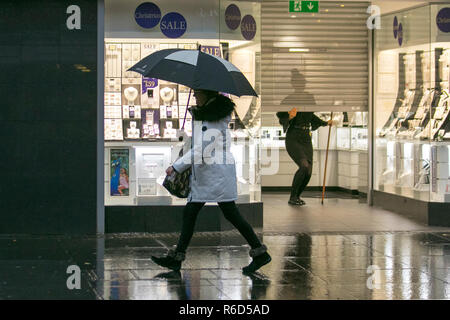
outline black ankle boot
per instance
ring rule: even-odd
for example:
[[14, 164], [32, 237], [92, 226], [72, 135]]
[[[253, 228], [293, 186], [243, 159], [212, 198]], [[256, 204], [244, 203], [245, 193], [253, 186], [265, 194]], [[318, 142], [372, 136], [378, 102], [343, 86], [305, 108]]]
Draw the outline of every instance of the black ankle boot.
[[161, 266], [164, 267], [168, 268], [174, 271], [179, 271], [181, 268], [181, 264], [185, 259], [185, 254], [181, 252], [178, 252], [174, 250], [169, 250], [168, 254], [167, 255], [163, 257], [159, 257], [151, 256], [152, 261]]
[[300, 201], [299, 200], [299, 199], [294, 198], [290, 198], [288, 202], [288, 204], [293, 205], [301, 205]]
[[267, 247], [263, 244], [261, 247], [250, 250], [249, 254], [252, 258], [252, 262], [247, 266], [243, 268], [243, 273], [247, 273], [246, 274], [255, 272], [257, 270], [271, 261], [271, 257], [267, 252]]
[[293, 198], [291, 197], [288, 202], [289, 204], [293, 205], [297, 205], [301, 206], [306, 204], [304, 200], [300, 199], [299, 197], [297, 198]]

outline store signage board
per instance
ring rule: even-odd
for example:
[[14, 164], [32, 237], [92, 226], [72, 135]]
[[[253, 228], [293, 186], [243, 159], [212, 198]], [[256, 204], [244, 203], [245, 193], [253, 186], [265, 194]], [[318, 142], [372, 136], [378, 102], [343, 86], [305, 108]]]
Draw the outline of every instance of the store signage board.
[[231, 4], [226, 8], [225, 13], [225, 21], [228, 28], [232, 30], [236, 30], [239, 26], [241, 22], [241, 13], [239, 7], [234, 4]]
[[446, 7], [448, 8], [442, 8], [438, 13], [436, 19], [436, 23], [439, 30], [445, 33], [449, 33], [450, 31], [450, 7]]
[[178, 38], [182, 36], [186, 32], [187, 28], [187, 23], [185, 18], [180, 14], [176, 12], [170, 12], [161, 19], [160, 26], [161, 31], [166, 37], [171, 38]]
[[135, 19], [137, 24], [143, 28], [150, 29], [158, 25], [161, 19], [161, 10], [155, 3], [146, 2], [141, 4], [136, 8], [135, 13]]
[[397, 39], [399, 46], [402, 46], [403, 42], [403, 35], [404, 37], [403, 27], [402, 23], [399, 23], [397, 16], [394, 17], [393, 26], [393, 30], [394, 38]]
[[244, 38], [249, 41], [253, 39], [255, 37], [256, 33], [256, 22], [252, 15], [247, 15], [245, 16], [244, 16], [241, 22], [241, 33]]
[[289, 3], [289, 12], [294, 13], [317, 13], [319, 10], [319, 1], [306, 1], [294, 0], [290, 0]]

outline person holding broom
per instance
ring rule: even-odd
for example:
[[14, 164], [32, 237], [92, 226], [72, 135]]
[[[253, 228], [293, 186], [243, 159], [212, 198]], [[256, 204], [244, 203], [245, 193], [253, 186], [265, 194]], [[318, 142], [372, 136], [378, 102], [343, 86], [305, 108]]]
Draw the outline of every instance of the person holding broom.
[[[297, 164], [298, 168], [293, 179], [290, 196], [288, 203], [291, 205], [305, 205], [305, 203], [300, 197], [307, 185], [310, 179], [312, 174], [313, 154], [313, 150], [311, 138], [311, 132], [322, 126], [333, 125], [333, 120], [323, 121], [312, 112], [300, 112], [294, 107], [288, 112], [277, 112], [277, 116], [281, 125], [286, 133], [286, 138], [285, 143], [287, 152], [293, 161]], [[291, 83], [294, 88], [295, 92], [284, 99], [280, 105], [291, 106], [296, 102], [300, 94], [304, 103], [308, 105], [314, 105], [315, 103], [312, 95], [304, 91], [306, 81], [303, 76], [296, 68], [291, 71]]]

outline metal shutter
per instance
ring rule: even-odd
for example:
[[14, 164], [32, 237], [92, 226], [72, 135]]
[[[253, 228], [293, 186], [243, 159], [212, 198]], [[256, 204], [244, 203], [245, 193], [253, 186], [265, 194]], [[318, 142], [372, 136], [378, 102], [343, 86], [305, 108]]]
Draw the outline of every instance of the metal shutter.
[[[368, 58], [369, 42], [369, 30], [366, 24], [368, 18], [367, 9], [370, 2], [339, 2], [319, 1], [319, 13], [289, 13], [289, 0], [276, 0], [274, 1], [261, 1], [261, 50], [262, 54], [261, 75], [262, 90], [261, 95], [263, 112], [271, 112], [280, 111], [280, 102], [289, 95], [297, 104], [301, 111], [368, 111], [369, 64]], [[291, 81], [291, 69], [297, 69], [303, 76], [306, 82], [304, 91], [299, 90], [295, 93]], [[290, 52], [290, 48], [297, 49], [308, 49], [308, 52]], [[296, 86], [301, 86], [297, 81]], [[293, 77], [298, 80], [298, 76]]]

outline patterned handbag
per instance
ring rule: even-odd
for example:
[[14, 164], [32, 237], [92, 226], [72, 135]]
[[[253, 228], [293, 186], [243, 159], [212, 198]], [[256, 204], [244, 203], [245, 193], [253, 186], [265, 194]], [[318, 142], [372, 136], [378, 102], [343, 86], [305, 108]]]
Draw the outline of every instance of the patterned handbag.
[[190, 190], [190, 183], [189, 179], [191, 174], [192, 169], [190, 168], [179, 174], [174, 169], [171, 175], [167, 175], [164, 180], [163, 185], [169, 192], [171, 194], [179, 198], [187, 198], [189, 194]]
[[[179, 173], [174, 170], [171, 175], [167, 175], [163, 181], [163, 185], [169, 192], [171, 194], [179, 198], [187, 198], [189, 194], [190, 190], [190, 176], [192, 171], [191, 167], [183, 172]], [[183, 131], [185, 122], [191, 94], [191, 90], [190, 90], [183, 123], [182, 128]], [[183, 147], [180, 151], [178, 159], [183, 156]]]

